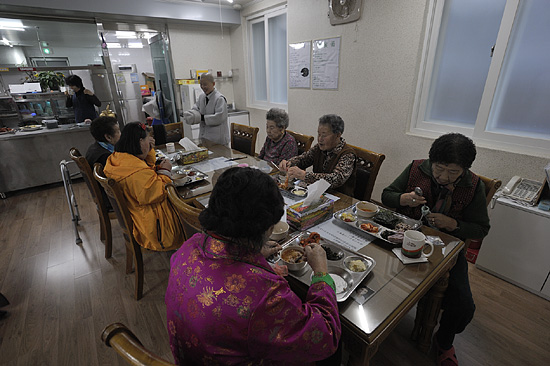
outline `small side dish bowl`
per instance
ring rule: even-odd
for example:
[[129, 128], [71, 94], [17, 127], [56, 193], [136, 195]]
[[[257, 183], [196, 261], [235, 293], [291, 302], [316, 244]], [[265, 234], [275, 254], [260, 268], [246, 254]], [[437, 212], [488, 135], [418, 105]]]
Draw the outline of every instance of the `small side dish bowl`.
[[287, 234], [289, 230], [289, 226], [286, 222], [280, 221], [278, 223], [274, 225], [273, 231], [270, 237], [271, 240], [278, 241], [283, 239], [286, 238]]
[[282, 250], [281, 254], [281, 258], [284, 264], [288, 267], [289, 271], [300, 271], [305, 267], [307, 263], [305, 260], [305, 252], [304, 248], [297, 246], [289, 246]]
[[292, 189], [291, 192], [294, 196], [301, 197], [306, 197], [307, 195], [307, 189], [300, 187], [296, 187]]
[[365, 218], [370, 218], [374, 216], [378, 213], [379, 209], [378, 206], [370, 202], [365, 201], [361, 201], [356, 204], [356, 211], [358, 216]]

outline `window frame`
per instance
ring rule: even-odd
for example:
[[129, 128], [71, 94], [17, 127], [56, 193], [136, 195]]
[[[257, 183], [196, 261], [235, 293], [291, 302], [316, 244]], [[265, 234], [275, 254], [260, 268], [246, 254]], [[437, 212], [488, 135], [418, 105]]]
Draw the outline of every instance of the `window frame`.
[[[246, 17], [246, 33], [247, 61], [249, 66], [247, 69], [247, 103], [249, 107], [264, 109], [269, 109], [274, 107], [278, 108], [287, 109], [288, 103], [288, 83], [287, 86], [287, 103], [279, 103], [271, 102], [270, 74], [269, 69], [270, 65], [269, 52], [269, 19], [285, 14], [287, 17], [287, 28], [285, 44], [288, 45], [288, 22], [287, 5], [285, 4]], [[266, 85], [267, 101], [257, 100], [253, 82], [254, 76], [253, 66], [254, 64], [253, 58], [254, 52], [254, 48], [252, 40], [252, 24], [264, 21], [264, 36], [266, 67]], [[286, 74], [286, 80], [288, 80], [288, 50], [286, 63], [287, 67]]]
[[452, 132], [458, 132], [470, 137], [480, 146], [493, 149], [546, 157], [550, 157], [550, 139], [528, 137], [504, 131], [486, 131], [488, 124], [500, 74], [503, 69], [506, 53], [519, 10], [521, 0], [507, 0], [498, 33], [493, 54], [488, 72], [475, 123], [473, 127], [458, 123], [441, 123], [425, 120], [430, 88], [435, 66], [435, 59], [445, 0], [430, 0], [429, 5], [425, 33], [412, 114], [408, 134], [432, 138], [436, 138], [445, 133]]

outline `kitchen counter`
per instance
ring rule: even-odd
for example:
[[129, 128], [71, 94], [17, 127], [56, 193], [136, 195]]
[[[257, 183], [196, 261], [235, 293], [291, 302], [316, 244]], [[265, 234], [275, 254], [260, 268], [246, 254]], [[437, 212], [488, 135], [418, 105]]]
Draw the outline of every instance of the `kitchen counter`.
[[[62, 181], [59, 164], [61, 160], [70, 160], [69, 152], [70, 148], [75, 147], [83, 154], [94, 141], [87, 126], [81, 127], [73, 125], [63, 125], [55, 129], [48, 129], [44, 128], [40, 130], [25, 132], [18, 131], [14, 134], [8, 134], [0, 135], [0, 193], [8, 192]], [[73, 165], [70, 170], [75, 173], [78, 169]]]

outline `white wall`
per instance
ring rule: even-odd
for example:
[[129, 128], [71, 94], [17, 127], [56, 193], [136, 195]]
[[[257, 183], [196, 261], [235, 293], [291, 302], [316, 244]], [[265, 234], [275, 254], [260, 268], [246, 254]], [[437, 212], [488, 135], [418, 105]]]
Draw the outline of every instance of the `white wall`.
[[[231, 51], [230, 29], [226, 27], [222, 30], [219, 25], [215, 26], [209, 26], [197, 24], [188, 25], [184, 24], [168, 24], [174, 72], [176, 79], [190, 79], [190, 70], [205, 69], [211, 69], [216, 78], [216, 71], [222, 71], [222, 76], [226, 76], [232, 68]], [[216, 87], [226, 98], [229, 104], [234, 101], [233, 82], [231, 79], [216, 79]]]
[[[316, 136], [318, 118], [325, 113], [340, 114], [346, 123], [344, 135], [348, 143], [386, 154], [386, 159], [381, 168], [373, 194], [373, 199], [380, 199], [381, 190], [392, 181], [413, 158], [426, 158], [433, 139], [414, 136], [407, 133], [411, 117], [427, 11], [427, 0], [386, 0], [382, 1], [364, 0], [362, 16], [359, 21], [343, 25], [331, 26], [327, 14], [328, 10], [327, 1], [309, 0], [288, 0], [288, 43], [324, 38], [341, 36], [339, 83], [338, 91], [290, 89], [288, 107], [292, 130]], [[549, 159], [478, 147], [478, 154], [472, 170], [482, 175], [502, 179], [505, 184], [511, 176], [518, 174], [527, 178], [543, 180], [543, 167]], [[235, 68], [246, 69], [246, 60], [243, 49], [244, 40], [243, 25], [232, 32], [233, 60]], [[260, 127], [261, 135], [258, 139], [258, 149], [265, 139], [265, 111], [251, 110], [251, 124]], [[243, 80], [235, 83], [235, 94], [244, 99], [246, 85]], [[255, 9], [272, 5], [277, 1], [265, 1], [255, 4]]]

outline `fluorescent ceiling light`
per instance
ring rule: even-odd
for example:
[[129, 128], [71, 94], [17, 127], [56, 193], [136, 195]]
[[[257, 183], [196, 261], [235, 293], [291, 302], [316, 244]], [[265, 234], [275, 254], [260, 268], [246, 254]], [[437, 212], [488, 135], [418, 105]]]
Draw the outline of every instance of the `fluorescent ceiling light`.
[[230, 3], [233, 3], [233, 0], [226, 0]]
[[110, 48], [122, 48], [121, 44], [119, 43], [107, 43], [107, 47]]
[[128, 42], [128, 48], [143, 48], [143, 44], [140, 42]]
[[132, 31], [116, 31], [116, 37], [119, 39], [137, 39], [137, 37], [136, 32]]
[[0, 24], [0, 29], [2, 30], [6, 30], [21, 31], [25, 31], [25, 28], [18, 27], [14, 27], [2, 26]]

